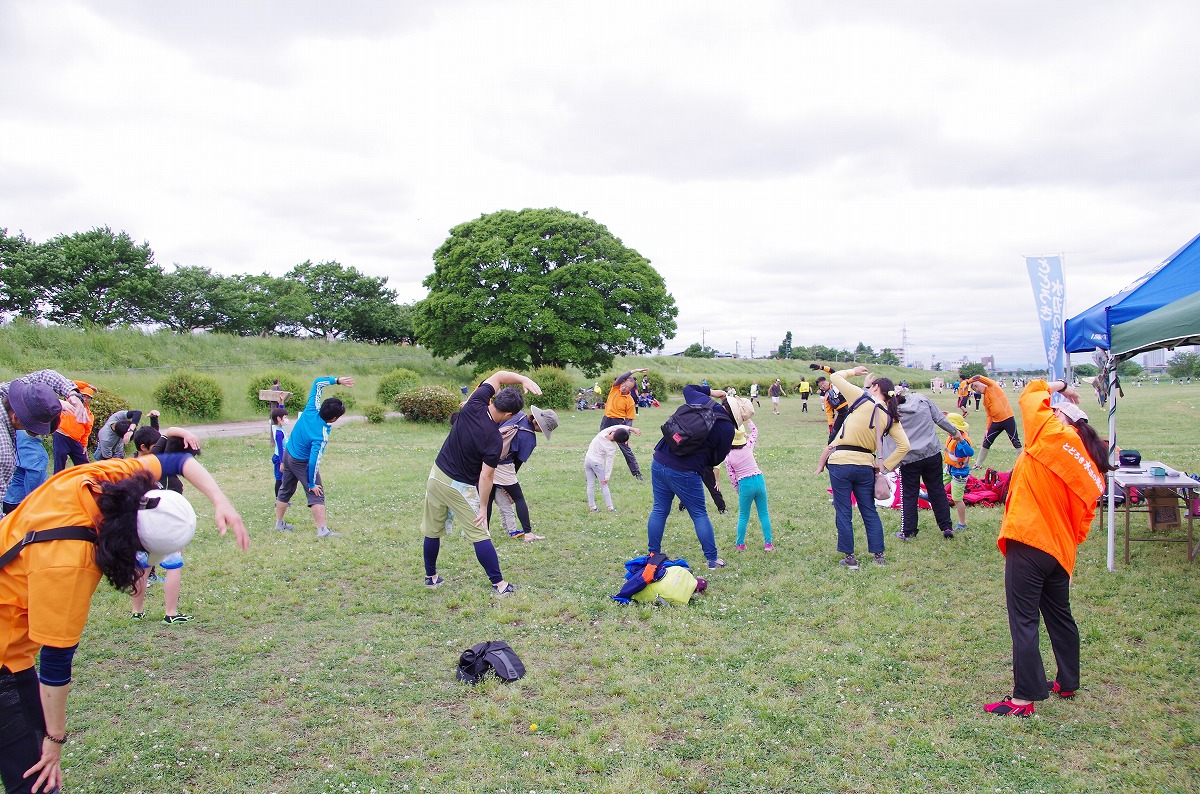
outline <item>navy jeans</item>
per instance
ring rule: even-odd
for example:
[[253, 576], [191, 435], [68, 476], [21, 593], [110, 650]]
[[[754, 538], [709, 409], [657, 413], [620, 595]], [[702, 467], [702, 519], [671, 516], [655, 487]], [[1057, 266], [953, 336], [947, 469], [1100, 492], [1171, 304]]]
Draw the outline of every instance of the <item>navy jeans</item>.
[[837, 549], [843, 554], [854, 554], [854, 538], [852, 520], [851, 493], [857, 502], [859, 512], [865, 526], [869, 552], [873, 554], [885, 551], [883, 527], [874, 502], [874, 485], [875, 471], [873, 467], [866, 465], [834, 464], [827, 467], [833, 491], [838, 542]]
[[712, 524], [707, 512], [704, 487], [700, 474], [696, 472], [676, 470], [654, 460], [651, 469], [651, 480], [654, 503], [648, 521], [648, 548], [651, 553], [661, 552], [662, 539], [675, 497], [679, 498], [691, 518], [706, 560], [712, 562], [719, 558]]

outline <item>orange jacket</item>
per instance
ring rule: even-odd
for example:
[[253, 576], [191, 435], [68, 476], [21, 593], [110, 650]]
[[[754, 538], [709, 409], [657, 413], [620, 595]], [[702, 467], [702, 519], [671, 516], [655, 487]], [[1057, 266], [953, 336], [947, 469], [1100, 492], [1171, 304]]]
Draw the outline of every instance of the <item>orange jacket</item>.
[[[32, 667], [40, 646], [69, 647], [79, 643], [87, 619], [92, 598], [102, 574], [95, 562], [95, 546], [87, 541], [58, 540], [27, 545], [17, 557], [0, 571], [0, 663], [15, 673]], [[50, 478], [26, 498], [0, 525], [0, 548], [7, 550], [30, 531], [65, 526], [98, 526], [101, 516], [95, 497], [102, 482], [120, 480], [146, 468], [160, 478], [162, 469], [155, 456], [125, 460], [119, 459], [68, 468]]]
[[983, 395], [983, 404], [989, 423], [998, 423], [1014, 416], [1012, 407], [1003, 389], [997, 382], [981, 375], [977, 381], [983, 383], [987, 388]]
[[1000, 551], [1005, 554], [1007, 540], [1015, 540], [1051, 554], [1069, 573], [1073, 573], [1078, 545], [1085, 539], [1095, 512], [1098, 496], [1105, 491], [1105, 478], [1086, 451], [1076, 431], [1059, 420], [1050, 407], [1050, 396], [1045, 380], [1030, 381], [1020, 398], [1026, 446], [1017, 460], [1012, 473], [998, 543]]

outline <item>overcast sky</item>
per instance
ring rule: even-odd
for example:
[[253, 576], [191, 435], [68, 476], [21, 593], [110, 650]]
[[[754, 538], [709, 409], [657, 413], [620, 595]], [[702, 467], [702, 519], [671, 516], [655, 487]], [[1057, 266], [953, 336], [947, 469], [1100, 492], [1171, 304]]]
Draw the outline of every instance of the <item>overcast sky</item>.
[[792, 330], [796, 345], [899, 347], [906, 328], [910, 361], [994, 355], [999, 365], [1033, 364], [1044, 357], [1024, 255], [1065, 253], [1068, 315], [1124, 287], [1200, 232], [1200, 4], [1193, 0], [1013, 2], [572, 2], [201, 2], [0, 0], [0, 225], [37, 241], [105, 225], [151, 244], [160, 265], [201, 265], [223, 273], [282, 273], [301, 261], [335, 261], [387, 279], [404, 302], [422, 298], [434, 251], [456, 224], [499, 210], [546, 206], [587, 213], [652, 262], [677, 302], [679, 330], [667, 353], [701, 340], [721, 351], [766, 352]]

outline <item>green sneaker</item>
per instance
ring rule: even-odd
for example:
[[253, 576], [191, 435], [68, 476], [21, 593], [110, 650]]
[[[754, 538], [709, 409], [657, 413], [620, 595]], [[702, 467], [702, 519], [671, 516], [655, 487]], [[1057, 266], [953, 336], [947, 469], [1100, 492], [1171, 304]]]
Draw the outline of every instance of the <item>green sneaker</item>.
[[165, 615], [162, 621], [166, 625], [189, 622], [195, 619], [193, 616], [182, 613], [174, 615]]

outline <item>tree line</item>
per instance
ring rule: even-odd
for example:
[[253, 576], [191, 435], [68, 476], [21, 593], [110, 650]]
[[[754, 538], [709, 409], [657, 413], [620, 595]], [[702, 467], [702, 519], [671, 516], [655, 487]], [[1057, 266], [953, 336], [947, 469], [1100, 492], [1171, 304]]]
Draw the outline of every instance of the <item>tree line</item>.
[[156, 263], [149, 243], [136, 243], [127, 233], [100, 226], [87, 232], [60, 235], [40, 243], [0, 227], [0, 312], [32, 321], [74, 326], [162, 325], [178, 333], [206, 330], [242, 336], [312, 336], [368, 342], [413, 342], [412, 304], [398, 304], [384, 277], [372, 277], [334, 261], [299, 263], [282, 276], [240, 274], [226, 277], [202, 266], [178, 265], [167, 271]]

